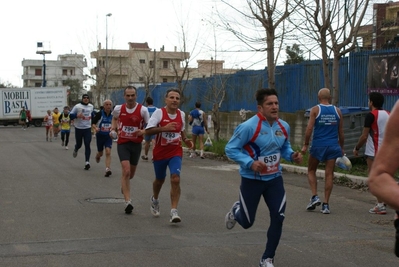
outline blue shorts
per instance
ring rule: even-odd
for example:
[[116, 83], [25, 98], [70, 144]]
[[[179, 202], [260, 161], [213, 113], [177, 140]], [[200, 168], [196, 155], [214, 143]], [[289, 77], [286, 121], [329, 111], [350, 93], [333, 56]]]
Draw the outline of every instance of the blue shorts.
[[321, 162], [323, 162], [329, 160], [338, 158], [343, 156], [342, 153], [341, 147], [338, 145], [334, 146], [328, 146], [316, 147], [312, 146], [310, 149], [310, 155], [315, 158]]
[[108, 133], [107, 135], [106, 135], [98, 133], [97, 132], [96, 137], [97, 151], [99, 152], [103, 151], [104, 147], [107, 148], [112, 148], [112, 140]]
[[193, 126], [192, 129], [192, 134], [195, 135], [204, 135], [205, 131], [203, 126]]
[[182, 159], [180, 156], [176, 156], [169, 159], [168, 159], [153, 161], [153, 163], [155, 174], [156, 179], [160, 180], [164, 180], [166, 177], [166, 173], [167, 167], [169, 167], [170, 175], [175, 174], [180, 175], [182, 163]]
[[157, 135], [144, 135], [144, 138], [145, 142], [149, 142], [154, 139], [155, 139], [155, 136]]

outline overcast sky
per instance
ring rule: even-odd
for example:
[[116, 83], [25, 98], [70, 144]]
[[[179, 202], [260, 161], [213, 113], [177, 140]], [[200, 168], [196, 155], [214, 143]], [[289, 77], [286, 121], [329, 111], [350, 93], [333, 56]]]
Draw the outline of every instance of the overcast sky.
[[[128, 49], [128, 42], [148, 42], [149, 47], [158, 51], [163, 45], [166, 51], [173, 51], [175, 46], [179, 51], [182, 46], [181, 25], [185, 30], [186, 40], [188, 41], [187, 50], [191, 55], [190, 67], [197, 67], [196, 60], [215, 58], [215, 39], [216, 41], [216, 59], [225, 61], [225, 68], [263, 69], [266, 65], [266, 53], [248, 53], [248, 48], [216, 23], [218, 16], [215, 10], [233, 12], [218, 0], [134, 0], [130, 1], [118, 0], [107, 1], [103, 0], [79, 0], [59, 1], [43, 0], [39, 1], [23, 0], [13, 0], [3, 4], [0, 19], [2, 41], [0, 52], [0, 82], [6, 82], [21, 87], [23, 69], [21, 64], [23, 59], [33, 59], [42, 60], [43, 56], [36, 53], [38, 41], [50, 45], [51, 54], [45, 57], [49, 60], [56, 60], [58, 55], [72, 53], [82, 54], [86, 56], [89, 69], [94, 67], [94, 60], [90, 58], [90, 52], [96, 50], [99, 42], [105, 49], [106, 37], [106, 28], [108, 28], [108, 49]], [[240, 5], [247, 7], [245, 0], [229, 0], [238, 10], [243, 10]], [[284, 48], [280, 53], [279, 58], [280, 63], [284, 61], [286, 57]], [[386, 1], [382, 0], [371, 0], [370, 11], [373, 3]], [[112, 16], [106, 17], [109, 12]], [[301, 47], [304, 51], [308, 48]], [[88, 68], [85, 73], [89, 73]]]
[[[164, 45], [166, 51], [172, 51], [176, 45], [178, 49], [182, 46], [181, 31], [181, 24], [187, 30], [186, 34], [190, 43], [187, 48], [195, 58], [191, 63], [191, 67], [196, 67], [196, 59], [210, 59], [214, 54], [214, 40], [216, 36], [219, 49], [234, 51], [244, 48], [233, 36], [219, 32], [214, 36], [214, 25], [208, 22], [217, 19], [213, 7], [220, 4], [220, 0], [154, 0], [150, 1], [136, 0], [131, 1], [115, 0], [111, 1], [99, 0], [40, 1], [20, 0], [13, 0], [2, 6], [2, 15], [0, 19], [2, 41], [0, 52], [0, 80], [18, 86], [22, 86], [22, 75], [23, 69], [21, 64], [23, 59], [43, 59], [42, 55], [36, 54], [37, 42], [42, 42], [50, 45], [51, 54], [46, 56], [46, 60], [56, 60], [58, 55], [72, 53], [84, 54], [87, 58], [89, 68], [93, 67], [93, 59], [90, 59], [90, 52], [96, 50], [99, 41], [105, 49], [106, 29], [106, 23], [108, 19], [108, 49], [128, 49], [128, 42], [148, 42], [149, 47], [157, 50]], [[237, 53], [217, 53], [217, 59], [226, 60], [225, 68], [256, 68], [253, 64], [259, 60], [259, 54]], [[109, 18], [105, 15], [109, 13], [113, 13]]]

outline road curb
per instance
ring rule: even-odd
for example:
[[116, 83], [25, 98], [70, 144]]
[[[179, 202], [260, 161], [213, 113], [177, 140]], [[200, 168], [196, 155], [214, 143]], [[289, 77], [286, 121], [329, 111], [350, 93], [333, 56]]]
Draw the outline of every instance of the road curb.
[[[354, 183], [361, 185], [367, 185], [367, 177], [357, 176], [343, 173], [335, 172], [334, 173], [334, 177], [337, 178], [345, 178], [349, 179]], [[281, 164], [283, 171], [287, 171], [288, 172], [302, 174], [307, 175], [307, 167], [303, 167], [294, 165], [286, 164]], [[323, 170], [317, 170], [316, 172], [316, 176], [320, 178], [324, 178], [325, 176], [325, 171]], [[204, 150], [204, 155], [208, 157], [209, 158], [210, 156], [214, 156], [215, 154], [211, 152], [205, 152]], [[183, 151], [187, 153], [188, 151], [187, 147], [183, 147]], [[229, 162], [233, 163], [235, 162], [228, 159]]]
[[[336, 172], [334, 172], [334, 176], [335, 178], [339, 178], [343, 177], [349, 179], [353, 182], [357, 184], [367, 184], [367, 177], [358, 176], [347, 174]], [[286, 171], [294, 173], [303, 174], [307, 175], [307, 167], [302, 167], [293, 165], [285, 164], [281, 164], [283, 171]], [[317, 170], [316, 172], [316, 176], [320, 178], [324, 178], [325, 174], [325, 170]]]

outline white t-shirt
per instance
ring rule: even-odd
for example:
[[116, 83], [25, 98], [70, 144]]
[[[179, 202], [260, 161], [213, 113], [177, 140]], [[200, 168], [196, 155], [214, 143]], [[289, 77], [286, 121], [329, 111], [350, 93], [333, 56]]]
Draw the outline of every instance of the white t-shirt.
[[82, 129], [88, 129], [92, 127], [91, 121], [94, 109], [92, 104], [82, 105], [84, 104], [79, 103], [75, 105], [70, 113], [78, 115], [80, 113], [84, 114], [82, 118], [75, 118], [74, 120], [74, 124], [75, 128]]

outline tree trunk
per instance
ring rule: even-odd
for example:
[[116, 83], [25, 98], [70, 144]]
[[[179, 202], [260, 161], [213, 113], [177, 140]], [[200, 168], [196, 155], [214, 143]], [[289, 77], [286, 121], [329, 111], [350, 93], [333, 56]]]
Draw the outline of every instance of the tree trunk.
[[274, 53], [274, 41], [275, 37], [274, 32], [270, 33], [271, 32], [267, 32], [267, 62], [268, 82], [268, 88], [271, 89], [275, 89], [275, 72]]
[[327, 52], [327, 44], [325, 38], [326, 31], [322, 32], [321, 31], [321, 36], [325, 36], [321, 38], [322, 57], [323, 63], [323, 67], [324, 83], [324, 87], [331, 89], [331, 82], [329, 72], [329, 60]]
[[214, 137], [215, 141], [219, 141], [220, 129], [220, 119], [219, 108], [218, 103], [214, 103], [213, 105], [212, 112], [212, 119], [214, 127]]
[[334, 55], [333, 64], [333, 73], [332, 92], [332, 104], [334, 105], [338, 105], [339, 101], [339, 72], [340, 58], [335, 56]]

